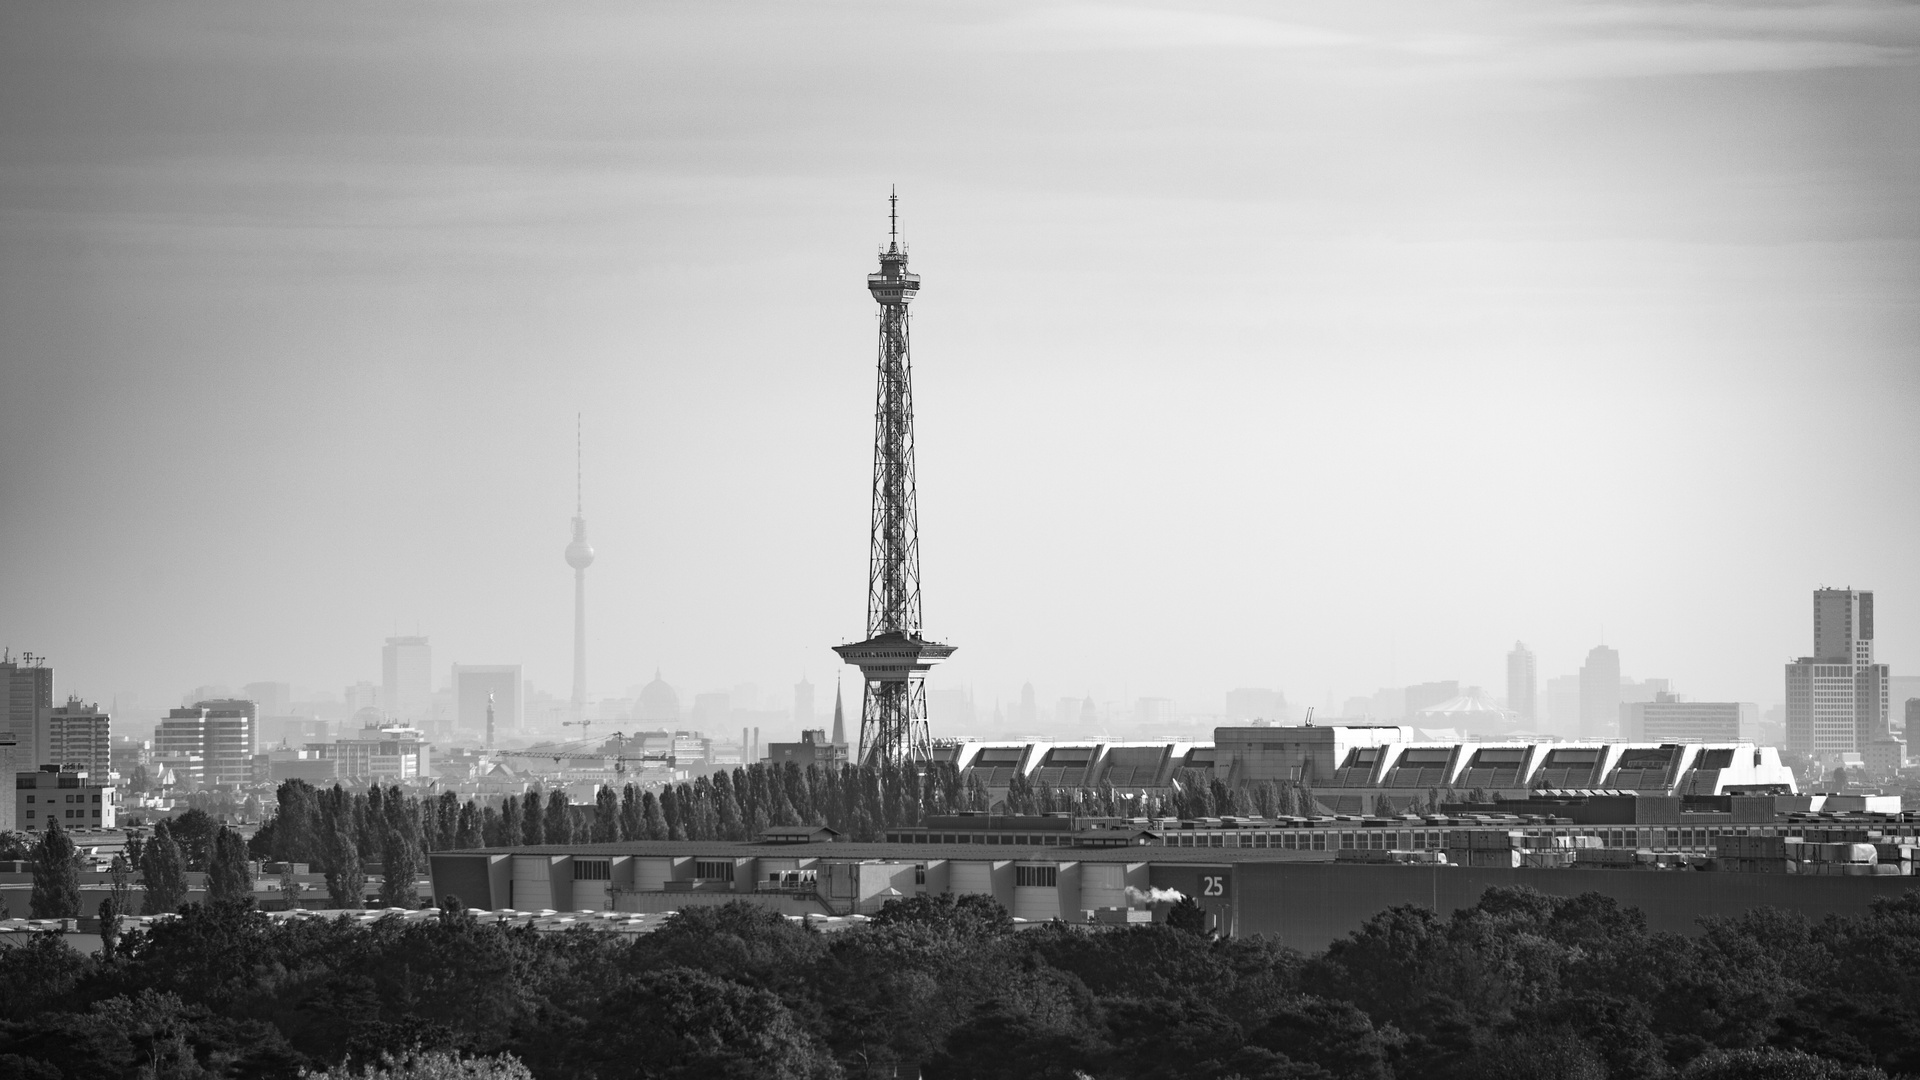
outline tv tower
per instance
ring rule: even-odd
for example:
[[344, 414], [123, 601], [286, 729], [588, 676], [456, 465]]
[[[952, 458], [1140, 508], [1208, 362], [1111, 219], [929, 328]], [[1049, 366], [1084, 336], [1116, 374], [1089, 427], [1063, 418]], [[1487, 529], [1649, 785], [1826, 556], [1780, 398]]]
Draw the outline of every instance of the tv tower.
[[585, 571], [593, 563], [595, 552], [586, 539], [586, 525], [583, 513], [583, 475], [582, 420], [578, 413], [576, 419], [576, 514], [573, 520], [573, 537], [565, 552], [566, 561], [575, 571], [575, 614], [571, 719], [577, 722], [584, 718], [586, 699], [586, 614]]
[[922, 633], [922, 604], [918, 547], [908, 307], [920, 287], [919, 277], [907, 271], [908, 257], [897, 228], [897, 193], [890, 193], [890, 240], [879, 255], [880, 271], [867, 276], [868, 289], [880, 308], [867, 640], [834, 648], [844, 661], [860, 669], [865, 685], [860, 732], [860, 761], [925, 765], [932, 760], [924, 681], [925, 672], [954, 653], [956, 647], [924, 640]]

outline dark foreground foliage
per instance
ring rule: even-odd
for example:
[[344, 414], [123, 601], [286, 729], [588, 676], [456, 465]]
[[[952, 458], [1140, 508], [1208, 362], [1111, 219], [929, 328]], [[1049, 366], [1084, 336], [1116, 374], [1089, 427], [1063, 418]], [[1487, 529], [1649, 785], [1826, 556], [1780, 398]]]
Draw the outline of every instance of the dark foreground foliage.
[[1867, 916], [1816, 921], [1770, 909], [1708, 924], [1697, 938], [1649, 933], [1638, 913], [1593, 894], [1567, 900], [1516, 889], [1489, 891], [1477, 906], [1443, 917], [1415, 907], [1388, 910], [1312, 959], [1259, 939], [1219, 940], [1165, 925], [1096, 930], [1057, 925], [1016, 932], [1002, 909], [984, 898], [914, 898], [857, 930], [825, 936], [746, 903], [690, 909], [653, 935], [635, 937], [480, 926], [456, 909], [431, 924], [273, 923], [243, 905], [189, 906], [180, 920], [124, 936], [113, 956], [86, 958], [50, 936], [0, 948], [0, 1077], [278, 1077], [385, 1060], [389, 1076], [452, 1076], [442, 1069], [391, 1064], [513, 1055], [537, 1078], [926, 1076], [931, 1080], [1082, 1076], [1120, 1080], [1450, 1080], [1553, 1077], [1575, 1080], [1862, 1080], [1920, 1072], [1920, 893], [1877, 903]]

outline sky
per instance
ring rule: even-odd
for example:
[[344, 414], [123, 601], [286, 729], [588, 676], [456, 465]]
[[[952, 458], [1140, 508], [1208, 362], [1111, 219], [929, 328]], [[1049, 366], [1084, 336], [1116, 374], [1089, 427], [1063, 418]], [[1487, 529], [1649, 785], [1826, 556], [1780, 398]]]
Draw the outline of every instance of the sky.
[[1920, 7], [1890, 3], [1112, 3], [71, 3], [15, 0], [0, 11], [0, 644], [50, 657], [61, 693], [174, 700], [194, 685], [277, 680], [327, 690], [378, 677], [385, 635], [428, 634], [440, 683], [452, 663], [522, 663], [532, 682], [565, 696], [570, 678], [575, 415], [584, 422], [590, 693], [617, 696], [660, 671], [683, 691], [835, 678], [834, 645], [862, 634], [877, 309], [865, 292], [893, 184], [922, 290], [912, 309], [926, 630], [960, 648], [934, 682], [992, 700], [1168, 696], [1198, 710], [1236, 686], [1275, 686], [1303, 705], [1438, 678], [1504, 691], [1504, 653], [1525, 639], [1547, 677], [1572, 672], [1595, 643], [1619, 648], [1624, 670], [1706, 700], [1779, 701], [1783, 662], [1811, 650], [1811, 590], [1824, 584], [1876, 590], [1880, 660], [1920, 674]]

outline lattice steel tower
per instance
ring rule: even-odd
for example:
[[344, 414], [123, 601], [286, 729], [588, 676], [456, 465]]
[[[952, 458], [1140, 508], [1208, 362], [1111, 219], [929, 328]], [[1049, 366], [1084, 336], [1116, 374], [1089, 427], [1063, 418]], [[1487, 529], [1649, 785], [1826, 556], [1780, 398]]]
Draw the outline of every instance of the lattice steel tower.
[[879, 256], [880, 272], [868, 275], [868, 289], [880, 307], [867, 640], [834, 648], [844, 661], [859, 668], [865, 683], [860, 740], [860, 761], [929, 764], [932, 749], [924, 684], [924, 673], [953, 653], [956, 647], [924, 640], [918, 544], [908, 307], [920, 287], [919, 276], [907, 272], [908, 256], [897, 229], [897, 194], [890, 194], [890, 240]]

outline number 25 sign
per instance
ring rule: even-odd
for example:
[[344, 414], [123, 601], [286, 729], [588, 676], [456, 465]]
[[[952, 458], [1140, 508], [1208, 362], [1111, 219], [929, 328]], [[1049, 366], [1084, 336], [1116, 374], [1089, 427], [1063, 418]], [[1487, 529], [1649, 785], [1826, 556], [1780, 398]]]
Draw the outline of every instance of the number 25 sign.
[[1226, 879], [1224, 875], [1204, 875], [1200, 877], [1201, 889], [1201, 896], [1206, 897], [1220, 897], [1226, 895]]

